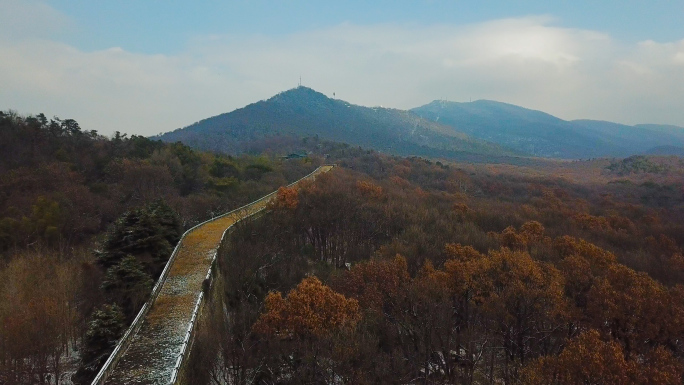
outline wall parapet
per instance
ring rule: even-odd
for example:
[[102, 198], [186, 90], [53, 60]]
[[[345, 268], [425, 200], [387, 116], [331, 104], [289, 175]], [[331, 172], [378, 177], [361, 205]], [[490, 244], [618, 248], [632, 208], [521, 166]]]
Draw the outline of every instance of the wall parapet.
[[[196, 225], [184, 232], [174, 249], [152, 290], [149, 298], [143, 305], [134, 320], [119, 341], [91, 384], [96, 385], [104, 384], [116, 369], [118, 363], [124, 353], [129, 349], [134, 337], [139, 331], [147, 315], [158, 297], [162, 287], [166, 281], [179, 252], [183, 240], [191, 233], [201, 227], [228, 216], [243, 213], [248, 213], [234, 222], [224, 230], [219, 243], [214, 250], [214, 254], [205, 278], [199, 290], [198, 298], [194, 305], [183, 343], [168, 383], [173, 384], [178, 380], [178, 375], [184, 364], [184, 359], [192, 343], [197, 318], [203, 303], [204, 295], [211, 285], [219, 247], [223, 242], [226, 235], [233, 226], [244, 218], [258, 214], [265, 210], [267, 202], [274, 198], [278, 191], [275, 191], [267, 195], [241, 207], [230, 211]], [[314, 179], [318, 174], [329, 171], [334, 165], [322, 165], [309, 174], [286, 186], [291, 187], [308, 179]], [[251, 213], [249, 209], [259, 205], [263, 206]]]

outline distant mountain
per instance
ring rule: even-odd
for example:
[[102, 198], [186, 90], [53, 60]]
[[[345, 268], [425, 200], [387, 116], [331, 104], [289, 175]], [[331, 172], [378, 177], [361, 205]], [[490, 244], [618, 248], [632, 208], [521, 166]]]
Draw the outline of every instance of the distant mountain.
[[483, 100], [467, 103], [436, 101], [409, 111], [376, 107], [368, 108], [333, 99], [306, 87], [298, 87], [240, 109], [206, 119], [186, 127], [155, 137], [167, 142], [179, 141], [199, 149], [237, 154], [250, 151], [261, 143], [280, 138], [318, 137], [324, 139], [377, 150], [391, 154], [449, 158], [462, 161], [520, 163], [525, 161], [519, 156], [529, 156], [568, 159], [608, 157], [626, 157], [637, 154], [681, 155], [684, 147], [684, 127], [648, 124], [632, 126], [603, 121], [587, 120], [566, 121], [546, 113], [496, 101]]
[[684, 128], [673, 126], [646, 125], [630, 126], [609, 122], [585, 120], [566, 121], [543, 112], [524, 108], [509, 104], [486, 100], [479, 100], [474, 102], [464, 103], [436, 101], [411, 110], [421, 117], [451, 126], [457, 131], [520, 151], [543, 157], [563, 158], [623, 157], [647, 152], [654, 147], [669, 146], [684, 146]]
[[188, 145], [205, 150], [239, 153], [246, 151], [253, 142], [276, 136], [295, 137], [317, 136], [322, 139], [347, 143], [399, 155], [415, 155], [481, 161], [516, 155], [515, 151], [471, 137], [450, 127], [422, 118], [409, 111], [383, 108], [368, 108], [329, 98], [307, 87], [299, 87], [279, 94], [267, 100], [258, 102], [234, 111], [209, 118], [186, 127], [155, 137], [167, 142], [180, 141]]
[[660, 156], [669, 155], [673, 155], [681, 157], [684, 157], [684, 147], [672, 146], [658, 146], [650, 149], [644, 152], [645, 155], [656, 155]]
[[643, 128], [655, 132], [659, 132], [668, 134], [673, 136], [677, 138], [682, 141], [684, 141], [684, 127], [682, 127], [671, 125], [646, 124], [640, 124], [635, 126], [635, 127], [639, 128]]
[[604, 141], [616, 147], [623, 147], [628, 153], [617, 154], [627, 156], [637, 154], [649, 154], [653, 148], [659, 148], [659, 155], [668, 155], [677, 153], [668, 153], [668, 148], [676, 149], [678, 147], [684, 146], [684, 128], [673, 126], [647, 125], [649, 124], [631, 126], [604, 121], [582, 120], [576, 120], [571, 122], [580, 129], [585, 129], [586, 134]]

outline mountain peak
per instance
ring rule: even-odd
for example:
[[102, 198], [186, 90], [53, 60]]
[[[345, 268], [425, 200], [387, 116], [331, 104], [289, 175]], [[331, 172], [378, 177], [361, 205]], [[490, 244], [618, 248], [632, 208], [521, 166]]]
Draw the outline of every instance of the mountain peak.
[[515, 153], [495, 145], [473, 139], [446, 126], [419, 117], [407, 111], [381, 108], [362, 107], [329, 97], [308, 87], [299, 86], [276, 95], [267, 100], [255, 103], [229, 113], [206, 119], [185, 128], [159, 136], [162, 140], [171, 142], [180, 141], [203, 149], [236, 153], [242, 152], [253, 143], [267, 141], [276, 136], [287, 137], [298, 137], [317, 136], [322, 139], [346, 143], [396, 154], [469, 159], [484, 159], [485, 155], [510, 156]]
[[315, 101], [324, 101], [333, 100], [323, 94], [311, 88], [303, 86], [299, 86], [279, 93], [267, 100], [269, 101], [276, 102], [290, 101], [292, 102]]

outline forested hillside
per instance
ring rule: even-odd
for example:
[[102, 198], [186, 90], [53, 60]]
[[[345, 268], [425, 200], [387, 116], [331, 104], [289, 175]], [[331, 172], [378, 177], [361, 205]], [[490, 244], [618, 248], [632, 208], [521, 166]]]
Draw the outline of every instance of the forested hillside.
[[180, 141], [195, 148], [232, 153], [253, 152], [274, 142], [311, 137], [346, 143], [401, 156], [416, 155], [464, 162], [521, 164], [527, 161], [520, 156], [568, 159], [584, 159], [602, 157], [625, 157], [638, 154], [679, 155], [684, 147], [684, 128], [650, 124], [631, 126], [604, 121], [584, 120], [567, 121], [546, 113], [496, 101], [480, 100], [468, 103], [437, 101], [406, 111], [378, 107], [368, 108], [333, 99], [306, 87], [299, 87], [281, 93], [267, 100], [257, 102], [231, 112], [212, 117], [159, 136], [161, 140], [168, 142]]
[[65, 381], [80, 364], [81, 369], [75, 380], [87, 383], [146, 299], [153, 284], [183, 231], [201, 221], [249, 202], [309, 173], [321, 162], [316, 158], [284, 160], [276, 156], [229, 156], [197, 151], [179, 143], [167, 144], [142, 137], [117, 134], [112, 138], [103, 137], [93, 130], [83, 130], [74, 119], [47, 119], [44, 115], [20, 116], [12, 112], [0, 112], [0, 289], [0, 383], [15, 384], [55, 383], [55, 377]]
[[679, 158], [649, 158], [635, 161], [660, 166], [657, 170], [624, 164], [624, 170], [605, 161], [550, 163], [547, 167], [527, 168], [445, 164], [417, 158], [395, 158], [371, 152], [356, 152], [337, 158], [339, 167], [301, 190], [282, 189], [267, 218], [244, 223], [230, 238], [219, 263], [226, 280], [193, 352], [195, 383], [501, 384], [682, 384], [683, 359], [684, 272], [684, 165]]
[[494, 143], [536, 156], [569, 159], [604, 157], [624, 157], [637, 154], [650, 153], [664, 155], [679, 155], [684, 144], [684, 127], [653, 125], [640, 125], [632, 126], [604, 121], [586, 120], [567, 121], [543, 112], [529, 109], [505, 103], [487, 100], [478, 100], [473, 102], [465, 103], [442, 101], [434, 101], [426, 105], [410, 110], [424, 118], [450, 126], [455, 130]]
[[206, 150], [234, 153], [248, 152], [254, 145], [275, 137], [317, 137], [321, 139], [340, 142], [399, 155], [418, 155], [481, 162], [492, 162], [504, 160], [515, 162], [515, 152], [497, 145], [479, 140], [445, 126], [419, 117], [411, 112], [378, 107], [368, 108], [329, 98], [322, 94], [306, 87], [299, 87], [279, 94], [265, 101], [261, 101], [231, 112], [206, 119], [189, 126], [162, 135], [158, 138], [167, 142], [180, 141], [190, 146]]

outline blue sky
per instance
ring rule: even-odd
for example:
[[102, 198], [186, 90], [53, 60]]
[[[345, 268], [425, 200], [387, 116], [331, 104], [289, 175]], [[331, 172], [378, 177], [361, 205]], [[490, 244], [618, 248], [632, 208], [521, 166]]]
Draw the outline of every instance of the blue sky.
[[62, 1], [49, 1], [52, 6], [73, 18], [79, 27], [78, 32], [68, 36], [68, 41], [83, 49], [100, 49], [116, 46], [132, 51], [151, 53], [173, 53], [181, 51], [193, 36], [217, 34], [253, 34], [280, 35], [306, 30], [313, 30], [347, 22], [362, 25], [385, 23], [448, 24], [465, 24], [505, 18], [523, 17], [533, 15], [550, 15], [556, 17], [558, 26], [606, 32], [616, 38], [634, 42], [643, 40], [670, 41], [684, 39], [684, 1], [656, 0], [647, 2], [630, 0], [522, 1], [408, 1], [404, 0], [382, 1], [234, 1], [206, 1], [202, 2], [147, 0], [87, 1]]
[[410, 108], [441, 98], [459, 101], [484, 98], [503, 101], [549, 112], [565, 119], [592, 118], [631, 124], [647, 122], [684, 125], [684, 8], [684, 1], [445, 1], [214, 1], [192, 2], [150, 0], [84, 1], [0, 0], [0, 109], [15, 109], [22, 113], [44, 113], [77, 119], [85, 127], [109, 134], [116, 130], [148, 135], [181, 127], [203, 118], [235, 109], [295, 86], [301, 74], [305, 85], [358, 104]]

